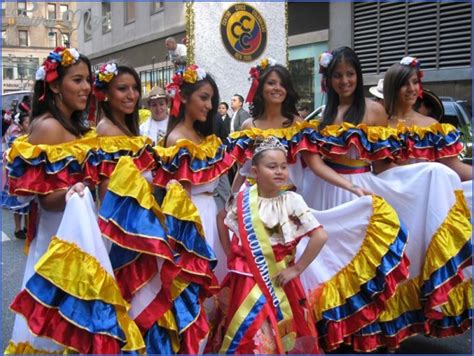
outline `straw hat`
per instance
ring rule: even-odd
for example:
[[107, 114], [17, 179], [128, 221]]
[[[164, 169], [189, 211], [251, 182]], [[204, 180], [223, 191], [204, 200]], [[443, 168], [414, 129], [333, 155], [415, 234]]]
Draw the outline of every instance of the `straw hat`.
[[149, 101], [150, 100], [162, 98], [168, 100], [168, 96], [163, 88], [162, 88], [158, 86], [154, 86], [151, 91], [146, 94], [143, 98], [143, 100], [145, 103]]
[[383, 84], [384, 80], [382, 79], [381, 78], [378, 82], [377, 86], [370, 87], [369, 90], [370, 93], [377, 98], [382, 99], [384, 99], [383, 90]]

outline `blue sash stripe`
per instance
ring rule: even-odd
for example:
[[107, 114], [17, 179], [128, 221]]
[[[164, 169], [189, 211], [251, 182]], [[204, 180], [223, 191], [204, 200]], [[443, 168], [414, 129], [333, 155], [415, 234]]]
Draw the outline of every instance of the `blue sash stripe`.
[[256, 302], [250, 311], [241, 324], [236, 333], [226, 353], [229, 354], [234, 354], [241, 341], [249, 327], [253, 324], [254, 320], [263, 308], [266, 303], [266, 297], [262, 294], [260, 298]]

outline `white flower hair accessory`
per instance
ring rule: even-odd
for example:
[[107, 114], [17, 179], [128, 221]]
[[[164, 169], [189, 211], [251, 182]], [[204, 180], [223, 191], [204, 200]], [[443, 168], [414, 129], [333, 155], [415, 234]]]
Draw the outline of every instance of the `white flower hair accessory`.
[[44, 80], [46, 76], [45, 66], [40, 66], [37, 70], [35, 74], [35, 80]]
[[408, 56], [406, 56], [402, 58], [400, 62], [401, 65], [410, 66], [414, 66], [418, 67], [419, 65], [419, 64], [418, 60], [414, 57]]
[[321, 72], [321, 68], [327, 69], [329, 65], [333, 58], [333, 56], [331, 52], [326, 52], [328, 51], [324, 52], [319, 56], [320, 73]]

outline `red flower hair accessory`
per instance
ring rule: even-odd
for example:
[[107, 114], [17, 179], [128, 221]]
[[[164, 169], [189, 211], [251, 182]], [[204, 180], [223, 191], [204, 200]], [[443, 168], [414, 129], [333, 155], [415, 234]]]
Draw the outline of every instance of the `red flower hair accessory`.
[[187, 67], [183, 70], [181, 69], [176, 71], [172, 78], [172, 81], [165, 87], [171, 99], [172, 97], [170, 114], [176, 118], [178, 117], [180, 109], [181, 103], [181, 96], [180, 94], [183, 83], [195, 84], [198, 81], [202, 80], [206, 78], [206, 74], [205, 70], [201, 68], [198, 65], [194, 64]]
[[255, 66], [250, 68], [249, 73], [250, 77], [249, 78], [252, 82], [251, 86], [248, 93], [245, 101], [250, 103], [253, 102], [254, 97], [256, 92], [259, 85], [259, 79], [262, 72], [269, 66], [273, 66], [277, 64], [276, 60], [270, 57], [267, 57], [261, 61]]

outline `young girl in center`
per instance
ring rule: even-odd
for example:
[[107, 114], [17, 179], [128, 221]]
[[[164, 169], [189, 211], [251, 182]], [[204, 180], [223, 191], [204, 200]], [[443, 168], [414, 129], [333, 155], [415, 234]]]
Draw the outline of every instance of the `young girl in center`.
[[[253, 156], [251, 169], [257, 184], [240, 192], [229, 202], [224, 222], [234, 234], [230, 240], [227, 229], [221, 229], [221, 242], [227, 255], [230, 273], [223, 288], [229, 288], [229, 297], [222, 342], [218, 353], [237, 353], [258, 354], [296, 352], [319, 353], [317, 335], [299, 276], [317, 255], [327, 240], [327, 236], [321, 225], [313, 215], [301, 196], [291, 191], [282, 191], [288, 180], [288, 168], [286, 148], [274, 136], [270, 136], [257, 146]], [[307, 247], [299, 259], [295, 261], [296, 244], [305, 235], [310, 237]]]

